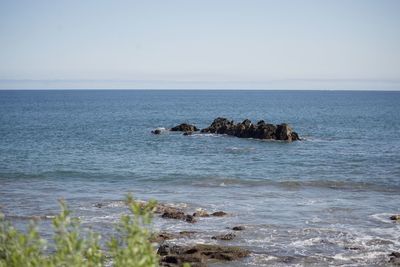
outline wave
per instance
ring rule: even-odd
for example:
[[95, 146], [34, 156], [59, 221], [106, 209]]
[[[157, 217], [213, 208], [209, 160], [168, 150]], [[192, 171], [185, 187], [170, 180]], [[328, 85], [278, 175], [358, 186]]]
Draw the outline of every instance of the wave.
[[[253, 187], [262, 186], [272, 186], [281, 187], [288, 190], [296, 190], [304, 188], [324, 188], [336, 190], [341, 190], [364, 191], [369, 190], [387, 192], [400, 192], [400, 186], [375, 183], [359, 181], [318, 180], [282, 180], [260, 179], [227, 178], [221, 177], [198, 177], [193, 179], [187, 178], [186, 182], [196, 186], [208, 187], [225, 186], [255, 186]], [[179, 180], [179, 183], [185, 182], [186, 181]]]
[[40, 220], [50, 220], [55, 218], [55, 215], [7, 215], [6, 213], [5, 217], [6, 219], [17, 220], [35, 220], [33, 221]]

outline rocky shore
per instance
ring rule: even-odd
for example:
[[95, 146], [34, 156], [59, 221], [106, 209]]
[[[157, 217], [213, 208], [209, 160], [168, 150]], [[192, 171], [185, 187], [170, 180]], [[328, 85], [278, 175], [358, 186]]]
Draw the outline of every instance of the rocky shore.
[[[288, 124], [284, 123], [276, 125], [261, 120], [254, 124], [248, 119], [246, 119], [242, 122], [236, 123], [233, 121], [226, 118], [218, 117], [210, 125], [199, 132], [204, 133], [223, 134], [243, 138], [249, 138], [269, 140], [278, 140], [290, 142], [300, 140], [299, 136]], [[184, 135], [189, 135], [199, 130], [195, 125], [183, 123], [170, 129], [170, 131], [179, 131], [184, 132]], [[157, 129], [151, 132], [157, 134], [162, 134]]]
[[[206, 234], [202, 232], [190, 230], [183, 230], [175, 232], [163, 231], [157, 232], [152, 234], [150, 241], [157, 244], [157, 253], [160, 257], [160, 266], [169, 267], [180, 267], [187, 263], [194, 267], [205, 267], [212, 263], [222, 262], [239, 261], [251, 255], [251, 251], [245, 247], [228, 245], [237, 238], [242, 238], [246, 236], [246, 227], [242, 225], [234, 225], [219, 231], [217, 229], [211, 234]], [[214, 217], [220, 217], [231, 216], [228, 212], [222, 211], [216, 211], [210, 212], [202, 208], [198, 208], [189, 212], [187, 208], [179, 207], [172, 204], [167, 204], [159, 203], [155, 206], [154, 213], [159, 217], [166, 220], [172, 220], [188, 223], [188, 228], [192, 224], [201, 223]], [[386, 255], [386, 259], [382, 264], [388, 263], [392, 266], [400, 266], [400, 252], [390, 251]], [[397, 224], [400, 220], [400, 214], [395, 214], [386, 218]], [[294, 257], [286, 256], [281, 259], [281, 263], [288, 263], [293, 261]], [[97, 203], [92, 206], [99, 208], [108, 206], [103, 203]], [[359, 250], [359, 247], [348, 247], [347, 250]], [[138, 201], [141, 205], [146, 206], [146, 201]], [[196, 241], [201, 236], [200, 243]]]

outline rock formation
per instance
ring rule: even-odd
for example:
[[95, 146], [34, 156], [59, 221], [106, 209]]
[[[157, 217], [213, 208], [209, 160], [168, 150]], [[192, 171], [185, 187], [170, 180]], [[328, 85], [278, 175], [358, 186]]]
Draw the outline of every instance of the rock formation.
[[247, 119], [240, 123], [236, 123], [225, 118], [218, 117], [220, 118], [216, 118], [210, 126], [206, 128], [201, 130], [202, 133], [208, 133], [225, 134], [242, 138], [246, 138], [267, 139], [289, 141], [287, 142], [295, 141], [300, 139], [297, 133], [292, 130], [290, 126], [284, 123], [277, 125], [266, 123], [262, 120], [257, 123], [258, 124], [254, 124], [249, 120]]

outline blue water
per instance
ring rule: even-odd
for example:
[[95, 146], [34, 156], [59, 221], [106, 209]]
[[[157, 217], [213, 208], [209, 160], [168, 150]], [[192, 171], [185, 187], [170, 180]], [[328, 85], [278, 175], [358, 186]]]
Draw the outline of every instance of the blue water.
[[[384, 265], [391, 251], [400, 249], [400, 223], [390, 222], [389, 216], [400, 212], [400, 92], [245, 91], [0, 91], [0, 205], [2, 212], [17, 224], [23, 224], [32, 216], [43, 216], [58, 213], [57, 199], [65, 198], [85, 225], [89, 225], [107, 235], [124, 210], [120, 201], [128, 191], [141, 199], [157, 198], [160, 202], [183, 206], [189, 211], [197, 208], [226, 211], [231, 215], [225, 218], [204, 218], [194, 225], [156, 218], [155, 230], [195, 230], [199, 232], [195, 240], [177, 240], [176, 242], [218, 242], [210, 239], [213, 234], [227, 232], [226, 228], [239, 224], [247, 227], [235, 240], [222, 243], [247, 247], [253, 252], [249, 258], [225, 266], [302, 265]], [[222, 116], [238, 121], [248, 118], [255, 122], [262, 119], [275, 124], [283, 122], [289, 123], [304, 140], [291, 143], [245, 139], [225, 136], [196, 134], [189, 136], [168, 132], [156, 136], [149, 133], [156, 127], [171, 127], [183, 122], [193, 123], [200, 128], [206, 127], [217, 117]], [[104, 209], [93, 207], [97, 203], [105, 203]]]

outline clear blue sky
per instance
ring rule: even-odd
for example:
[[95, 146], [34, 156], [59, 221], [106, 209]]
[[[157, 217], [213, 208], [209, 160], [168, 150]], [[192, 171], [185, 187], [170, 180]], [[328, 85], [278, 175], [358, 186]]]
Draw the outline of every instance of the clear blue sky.
[[322, 1], [214, 0], [191, 1], [187, 0], [134, 1], [102, 0], [47, 0], [0, 0], [0, 88], [211, 88], [322, 89], [400, 89], [400, 0], [326, 0]]

